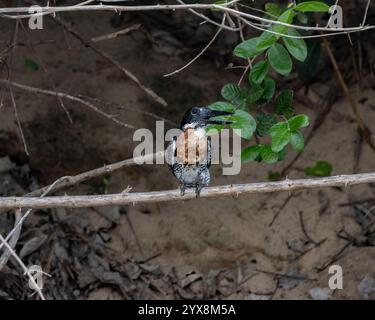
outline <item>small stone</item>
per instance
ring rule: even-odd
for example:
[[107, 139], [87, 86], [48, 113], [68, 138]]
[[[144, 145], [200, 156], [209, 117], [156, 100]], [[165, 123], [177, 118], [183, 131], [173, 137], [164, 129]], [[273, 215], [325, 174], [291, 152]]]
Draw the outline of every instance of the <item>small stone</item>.
[[362, 298], [367, 299], [375, 299], [375, 279], [372, 277], [368, 275], [367, 274], [359, 284], [358, 283], [357, 289]]
[[145, 271], [150, 274], [157, 275], [161, 275], [161, 271], [159, 266], [158, 265], [143, 263], [139, 264], [140, 269], [141, 268]]
[[322, 288], [316, 287], [309, 290], [309, 294], [312, 300], [327, 300], [330, 298], [331, 294], [331, 290], [327, 288]]
[[189, 275], [188, 275], [183, 279], [181, 281], [181, 287], [184, 288], [188, 286], [194, 282], [202, 278], [202, 275], [198, 273], [193, 273]]
[[79, 290], [75, 290], [74, 289], [73, 294], [75, 297], [79, 297], [80, 293], [80, 291]]
[[258, 294], [252, 293], [248, 295], [245, 298], [245, 300], [270, 300], [271, 296], [272, 295], [260, 295]]

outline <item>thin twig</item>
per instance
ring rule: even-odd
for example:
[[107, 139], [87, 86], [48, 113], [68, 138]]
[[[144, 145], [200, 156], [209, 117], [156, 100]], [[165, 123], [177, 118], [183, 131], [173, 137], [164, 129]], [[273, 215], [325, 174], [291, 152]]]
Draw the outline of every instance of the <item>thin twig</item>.
[[[14, 96], [13, 91], [11, 85], [9, 85], [9, 89], [12, 105], [14, 112], [18, 128], [19, 128], [19, 130], [21, 138], [24, 148], [25, 152], [28, 157], [30, 156], [27, 145], [26, 141], [22, 127], [22, 125], [19, 118], [17, 106]], [[8, 85], [10, 82], [11, 81], [8, 81]]]
[[[13, 92], [12, 87], [8, 85], [11, 101], [16, 121], [20, 134], [21, 140], [23, 144], [26, 155], [29, 157], [29, 154], [28, 149], [21, 122], [19, 118], [17, 105], [16, 102]], [[19, 21], [17, 20], [15, 24], [15, 26], [12, 39], [12, 43], [10, 47], [11, 49], [9, 55], [10, 55], [9, 60], [9, 65], [13, 64], [12, 63], [12, 59], [14, 50], [16, 46], [18, 40], [19, 26]], [[9, 81], [11, 77], [10, 74], [9, 67], [5, 64], [7, 68], [8, 74], [8, 79]]]
[[342, 257], [343, 253], [350, 247], [356, 243], [358, 237], [362, 237], [366, 235], [366, 234], [371, 228], [374, 224], [375, 220], [374, 220], [368, 224], [365, 228], [360, 231], [357, 237], [353, 237], [347, 240], [349, 241], [340, 249], [338, 251], [334, 256], [321, 266], [317, 268], [316, 269], [318, 273], [322, 272], [323, 271], [331, 265], [335, 263], [338, 259]]
[[[48, 71], [46, 66], [42, 58], [37, 53], [35, 47], [35, 45], [31, 44], [30, 45], [26, 45], [27, 47], [31, 47], [32, 52], [36, 55], [38, 60], [38, 64], [40, 65], [46, 79], [51, 83], [54, 90], [55, 91], [57, 91], [56, 85], [54, 80], [48, 75]], [[71, 124], [73, 123], [71, 116], [62, 99], [60, 96], [56, 95], [56, 97], [57, 101], [66, 115], [68, 119]]]
[[[65, 92], [61, 92], [44, 89], [33, 87], [13, 81], [9, 81], [4, 79], [0, 79], [0, 83], [4, 83], [6, 82], [11, 85], [20, 89], [41, 94], [52, 95], [56, 97], [60, 103], [61, 107], [66, 109], [65, 113], [66, 113], [68, 117], [70, 122], [72, 123], [69, 112], [66, 108], [63, 102], [63, 99], [71, 100], [77, 102], [81, 103], [89, 107], [114, 122], [130, 129], [135, 129], [135, 127], [129, 124], [123, 122], [116, 119], [114, 115], [108, 114], [101, 110], [96, 107], [91, 101], [113, 108], [121, 110], [128, 110], [134, 112], [143, 114], [157, 120], [161, 120], [172, 125], [176, 126], [177, 124], [170, 120], [162, 117], [154, 113], [136, 108], [134, 108], [116, 103], [113, 102], [103, 101], [97, 98], [80, 95], [75, 96], [71, 94]], [[1, 110], [1, 104], [0, 107]]]
[[77, 102], [86, 106], [105, 117], [118, 124], [124, 127], [131, 129], [135, 129], [135, 127], [131, 125], [116, 119], [114, 115], [110, 115], [98, 108], [93, 104], [78, 97], [66, 93], [53, 91], [51, 90], [37, 88], [11, 81], [6, 80], [4, 79], [0, 79], [0, 83], [8, 84], [10, 86], [16, 87], [25, 90], [37, 93], [54, 96], [54, 97], [58, 97], [68, 99]]
[[226, 17], [224, 14], [223, 17], [221, 25], [215, 34], [206, 46], [200, 51], [198, 55], [195, 56], [192, 60], [182, 67], [174, 71], [164, 75], [164, 77], [168, 77], [173, 75], [183, 70], [189, 66], [197, 60], [211, 45], [216, 39], [223, 29], [223, 26], [225, 22]]
[[366, 22], [367, 17], [370, 4], [371, 0], [368, 0], [366, 6], [365, 12], [361, 26], [364, 26]]
[[177, 126], [179, 125], [175, 122], [169, 119], [163, 117], [154, 113], [144, 110], [141, 109], [137, 106], [128, 106], [117, 103], [102, 100], [97, 98], [85, 96], [83, 95], [78, 95], [78, 97], [83, 99], [86, 100], [92, 101], [101, 105], [104, 105], [114, 109], [124, 111], [124, 110], [142, 114], [152, 118], [156, 120], [161, 120], [173, 126]]
[[319, 244], [309, 236], [306, 229], [303, 217], [303, 211], [299, 211], [299, 218], [302, 231], [305, 236], [309, 242], [313, 243], [315, 245]]
[[[10, 246], [13, 250], [17, 244], [19, 237], [21, 233], [21, 223], [19, 226], [19, 223], [22, 217], [22, 214], [21, 209], [17, 209], [14, 214], [15, 218], [14, 225], [14, 227], [11, 232], [11, 235], [6, 237], [5, 241], [8, 241], [9, 246]], [[4, 251], [0, 258], [0, 272], [2, 269], [7, 263], [9, 259], [12, 254], [9, 250], [4, 250]], [[0, 246], [0, 250], [1, 249], [3, 245], [1, 242]]]
[[138, 30], [141, 26], [141, 24], [136, 24], [134, 25], [129, 27], [122, 30], [104, 35], [91, 38], [91, 41], [95, 42], [95, 43], [103, 41], [111, 40], [116, 38], [120, 36], [121, 35], [125, 35], [133, 31]]
[[[251, 22], [244, 18], [239, 15], [237, 15], [238, 18], [247, 25], [254, 29], [276, 35], [282, 37], [286, 38], [299, 39], [310, 39], [319, 38], [330, 37], [344, 34], [348, 35], [358, 31], [339, 32], [341, 31], [330, 33], [328, 33], [324, 34], [324, 33], [309, 35], [299, 35], [299, 36], [282, 33], [275, 31], [270, 28], [266, 28], [265, 26], [259, 26], [255, 23]], [[338, 29], [334, 29], [332, 30], [336, 30]], [[235, 15], [237, 14], [232, 14]]]
[[[238, 82], [238, 85], [241, 85], [242, 82], [249, 69], [253, 68], [252, 67], [252, 64], [256, 57], [251, 58], [253, 59], [247, 58], [248, 64], [242, 74]], [[239, 26], [240, 30], [239, 32], [242, 43], [243, 42], [245, 41], [245, 37], [244, 37], [242, 21], [241, 21], [240, 17], [237, 16], [237, 22]], [[237, 5], [236, 3], [235, 7], [238, 11]]]
[[287, 198], [286, 198], [281, 206], [274, 215], [270, 223], [269, 222], [269, 227], [271, 227], [279, 216], [283, 210], [289, 202], [293, 197], [293, 194], [289, 194]]
[[135, 240], [137, 246], [143, 258], [144, 254], [144, 252], [141, 245], [138, 237], [135, 231], [134, 227], [130, 218], [128, 214], [129, 213], [125, 213], [125, 217], [132, 233]]
[[[217, 27], [221, 27], [221, 24], [213, 20], [202, 14], [198, 12], [193, 9], [189, 8], [188, 11], [192, 12], [195, 15], [201, 18], [207, 22], [217, 26]], [[234, 28], [226, 25], [223, 25], [223, 28], [229, 31], [232, 31], [237, 32], [238, 30], [238, 28]], [[185, 5], [185, 3], [184, 2], [180, 0], [175, 0], [179, 3]]]
[[369, 129], [364, 122], [360, 114], [356, 104], [352, 96], [343, 76], [334, 56], [328, 41], [323, 37], [323, 42], [328, 55], [334, 68], [336, 74], [340, 84], [349, 102], [349, 104], [356, 119], [357, 124], [362, 133], [364, 139], [367, 144], [375, 151], [375, 145], [373, 141], [372, 142], [372, 137], [371, 133]]
[[348, 39], [350, 43], [349, 47], [352, 61], [354, 72], [354, 74], [358, 83], [359, 86], [361, 86], [361, 79], [359, 71], [356, 60], [355, 51], [354, 53], [353, 45], [351, 41], [350, 35], [348, 35]]
[[133, 82], [137, 84], [140, 89], [142, 90], [156, 102], [164, 107], [168, 107], [168, 103], [151, 89], [142, 84], [140, 80], [132, 73], [123, 66], [120, 62], [116, 60], [108, 54], [97, 47], [95, 43], [89, 39], [87, 39], [67, 23], [61, 18], [50, 16], [61, 25], [71, 34], [77, 39], [85, 46], [90, 48], [99, 55], [104, 58], [122, 72], [126, 77], [130, 78]]
[[[329, 87], [331, 87], [327, 94], [322, 101], [323, 107], [315, 119], [311, 129], [307, 136], [305, 140], [305, 149], [317, 132], [321, 127], [328, 115], [331, 111], [336, 99], [338, 95], [338, 91], [339, 87], [335, 82]], [[298, 153], [284, 168], [281, 173], [282, 176], [285, 176], [287, 173], [293, 166], [303, 153]], [[319, 108], [319, 103], [315, 105]]]
[[359, 129], [360, 128], [357, 128], [356, 133], [355, 145], [354, 150], [354, 156], [353, 173], [358, 173], [359, 171], [360, 162], [362, 151], [363, 141], [363, 137]]

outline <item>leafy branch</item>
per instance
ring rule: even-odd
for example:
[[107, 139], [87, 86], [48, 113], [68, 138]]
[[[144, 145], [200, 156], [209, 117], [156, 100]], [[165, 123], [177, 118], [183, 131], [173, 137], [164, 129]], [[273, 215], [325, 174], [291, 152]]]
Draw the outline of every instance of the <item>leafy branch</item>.
[[[258, 161], [263, 161], [270, 164], [283, 160], [287, 153], [288, 144], [297, 152], [302, 152], [304, 148], [304, 138], [301, 130], [309, 125], [309, 119], [307, 115], [303, 114], [296, 115], [293, 106], [294, 91], [289, 89], [278, 91], [275, 79], [275, 73], [284, 77], [289, 76], [293, 68], [293, 61], [304, 63], [309, 56], [308, 47], [300, 32], [291, 26], [296, 18], [298, 23], [307, 24], [308, 20], [306, 13], [313, 12], [327, 13], [330, 7], [321, 1], [306, 1], [296, 5], [292, 4], [283, 9], [273, 3], [267, 3], [264, 8], [267, 19], [275, 20], [278, 24], [273, 24], [259, 36], [248, 39], [240, 43], [234, 48], [233, 53], [236, 57], [256, 62], [250, 69], [248, 73], [248, 84], [246, 88], [234, 83], [225, 84], [220, 92], [225, 101], [221, 101], [211, 104], [210, 108], [217, 110], [222, 110], [234, 112], [234, 116], [224, 117], [234, 122], [230, 126], [234, 129], [241, 129], [241, 136], [246, 139], [251, 139], [254, 134], [258, 137], [257, 142], [261, 138], [271, 143], [260, 143], [248, 147], [242, 150], [241, 158], [243, 162]], [[214, 126], [219, 131], [223, 126]], [[271, 106], [273, 111], [267, 111]]]

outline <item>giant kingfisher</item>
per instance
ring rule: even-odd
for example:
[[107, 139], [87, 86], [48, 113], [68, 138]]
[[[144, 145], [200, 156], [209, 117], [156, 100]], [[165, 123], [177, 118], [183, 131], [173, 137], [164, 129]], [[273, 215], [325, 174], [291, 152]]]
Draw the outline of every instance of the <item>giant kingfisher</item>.
[[185, 113], [180, 126], [181, 132], [178, 136], [174, 136], [167, 149], [167, 156], [169, 160], [168, 164], [175, 177], [180, 181], [180, 187], [181, 195], [184, 195], [186, 188], [194, 188], [197, 197], [199, 197], [201, 189], [210, 183], [210, 175], [209, 170], [211, 163], [211, 138], [206, 136], [206, 128], [210, 125], [226, 125], [232, 123], [230, 120], [215, 119], [215, 117], [232, 115], [233, 113], [225, 111], [213, 110], [205, 106], [201, 106], [192, 108]]

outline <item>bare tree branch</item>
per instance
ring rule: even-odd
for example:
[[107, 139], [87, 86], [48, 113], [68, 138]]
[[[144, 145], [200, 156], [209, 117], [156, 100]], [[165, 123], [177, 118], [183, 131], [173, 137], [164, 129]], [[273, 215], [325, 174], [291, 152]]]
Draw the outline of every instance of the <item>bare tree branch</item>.
[[[39, 196], [43, 194], [47, 190], [52, 193], [78, 184], [84, 181], [98, 177], [121, 169], [125, 167], [132, 166], [137, 164], [137, 158], [131, 158], [133, 159], [128, 159], [98, 168], [73, 176], [68, 176], [60, 178], [56, 184], [56, 182], [52, 184], [37, 190], [35, 190], [26, 195], [30, 197], [35, 196]], [[141, 157], [144, 161], [152, 160], [164, 156], [164, 152], [163, 151]]]
[[[168, 5], [151, 5], [131, 6], [101, 5], [57, 6], [47, 6], [41, 7], [41, 12], [39, 13], [29, 14], [29, 7], [0, 8], [0, 15], [7, 18], [16, 19], [34, 17], [42, 15], [51, 14], [58, 12], [96, 11], [133, 12], [139, 11], [180, 10], [186, 10], [190, 9], [201, 10], [206, 10], [213, 9], [218, 10], [232, 14], [241, 16], [248, 19], [272, 25], [280, 25], [288, 27], [292, 27], [297, 29], [335, 33], [339, 32], [343, 33], [363, 31], [374, 29], [375, 27], [371, 25], [367, 26], [361, 25], [357, 27], [340, 28], [318, 27], [304, 26], [291, 24], [258, 16], [240, 11], [232, 8], [231, 6], [237, 2], [236, 0], [223, 4], [190, 4]], [[17, 13], [28, 13], [23, 15], [8, 15], [11, 14], [15, 14]], [[367, 12], [363, 15], [366, 16]]]
[[[72, 196], [59, 196], [39, 198], [23, 197], [4, 197], [0, 198], [0, 208], [6, 209], [25, 208], [32, 208], [36, 209], [60, 207], [69, 208], [91, 207], [134, 204], [141, 203], [167, 202], [195, 199], [195, 192], [191, 189], [182, 197], [179, 190], [169, 190], [167, 191], [159, 191], [139, 193], [128, 193], [126, 192], [117, 194]], [[268, 193], [277, 192], [342, 186], [346, 187], [359, 184], [371, 183], [375, 183], [375, 173], [366, 173], [362, 174], [333, 176], [324, 178], [291, 180], [287, 179], [283, 181], [228, 185], [205, 188], [201, 194], [201, 198], [210, 198], [226, 196], [232, 196], [237, 197], [242, 194]]]
[[135, 127], [131, 125], [116, 119], [114, 115], [108, 114], [95, 106], [91, 103], [80, 98], [66, 93], [43, 89], [38, 88], [29, 86], [15, 82], [3, 79], [0, 79], [0, 83], [8, 84], [11, 88], [11, 86], [25, 90], [37, 93], [42, 94], [53, 96], [59, 98], [63, 98], [78, 102], [86, 106], [105, 117], [118, 124], [124, 127], [131, 129], [135, 129]]

